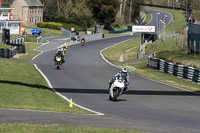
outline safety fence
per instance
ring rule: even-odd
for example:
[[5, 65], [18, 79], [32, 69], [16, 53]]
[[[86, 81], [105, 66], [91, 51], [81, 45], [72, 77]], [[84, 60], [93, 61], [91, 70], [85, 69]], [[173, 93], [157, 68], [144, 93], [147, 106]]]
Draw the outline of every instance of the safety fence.
[[174, 64], [172, 63], [161, 59], [148, 57], [148, 67], [153, 68], [159, 70], [164, 73], [169, 73], [167, 74], [173, 75], [178, 77], [183, 78], [196, 83], [200, 84], [200, 69], [192, 67], [190, 67], [182, 65]]
[[16, 56], [16, 52], [17, 48], [15, 45], [15, 47], [10, 49], [6, 48], [7, 49], [0, 48], [0, 58], [10, 58], [14, 56], [15, 54]]

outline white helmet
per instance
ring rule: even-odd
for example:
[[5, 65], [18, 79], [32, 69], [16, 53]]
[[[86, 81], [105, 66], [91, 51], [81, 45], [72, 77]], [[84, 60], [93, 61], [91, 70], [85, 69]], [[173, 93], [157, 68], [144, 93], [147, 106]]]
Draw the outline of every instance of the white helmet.
[[127, 69], [126, 68], [122, 68], [122, 70], [120, 70], [124, 73], [127, 73]]
[[121, 73], [124, 77], [125, 76], [127, 75], [127, 69], [126, 68], [122, 68]]

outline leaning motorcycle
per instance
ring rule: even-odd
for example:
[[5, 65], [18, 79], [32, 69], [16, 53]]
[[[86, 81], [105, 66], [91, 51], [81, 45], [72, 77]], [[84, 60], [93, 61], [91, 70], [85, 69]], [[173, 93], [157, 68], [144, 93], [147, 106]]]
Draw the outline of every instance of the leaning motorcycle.
[[119, 79], [115, 79], [115, 81], [110, 85], [109, 90], [109, 100], [116, 101], [119, 96], [123, 93], [123, 90], [125, 86], [125, 80]]
[[62, 60], [61, 56], [56, 56], [55, 63], [56, 68], [59, 69], [60, 68], [62, 64]]

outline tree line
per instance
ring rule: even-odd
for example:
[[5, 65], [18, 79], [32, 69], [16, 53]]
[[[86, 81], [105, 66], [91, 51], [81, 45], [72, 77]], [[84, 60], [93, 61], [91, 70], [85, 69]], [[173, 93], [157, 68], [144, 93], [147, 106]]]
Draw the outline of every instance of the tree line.
[[105, 25], [105, 28], [109, 29], [110, 27], [114, 25], [115, 26], [120, 25], [126, 22], [137, 22], [137, 21], [140, 17], [140, 12], [141, 8], [140, 4], [143, 3], [143, 0], [137, 1], [139, 0], [85, 0], [39, 0], [43, 3], [44, 7], [44, 21], [58, 21], [68, 23], [72, 23], [84, 25], [88, 27], [96, 25], [96, 24]]
[[[78, 25], [83, 25], [87, 27], [93, 26], [97, 24], [104, 25], [108, 29], [112, 26], [117, 26], [122, 24], [126, 22], [130, 22], [137, 23], [137, 22], [140, 18], [140, 14], [141, 8], [140, 4], [144, 2], [144, 0], [40, 0], [44, 7], [43, 6], [44, 12], [44, 21], [51, 21], [49, 22], [56, 21], [66, 23], [74, 23]], [[9, 7], [9, 5], [15, 0], [2, 0], [2, 6], [5, 7]]]

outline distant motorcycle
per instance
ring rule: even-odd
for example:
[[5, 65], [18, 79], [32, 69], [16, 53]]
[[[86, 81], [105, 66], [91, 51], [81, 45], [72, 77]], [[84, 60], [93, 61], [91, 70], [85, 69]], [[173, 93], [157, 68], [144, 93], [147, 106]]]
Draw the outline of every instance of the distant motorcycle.
[[61, 56], [56, 56], [55, 65], [57, 69], [61, 69], [60, 68], [62, 64], [62, 60]]
[[83, 47], [85, 43], [85, 39], [82, 39], [81, 42], [81, 43]]
[[[109, 100], [116, 101], [119, 96], [123, 93], [123, 90], [125, 86], [125, 80], [119, 79], [116, 78], [114, 82], [110, 85], [109, 90]], [[110, 84], [110, 81], [109, 82]]]

